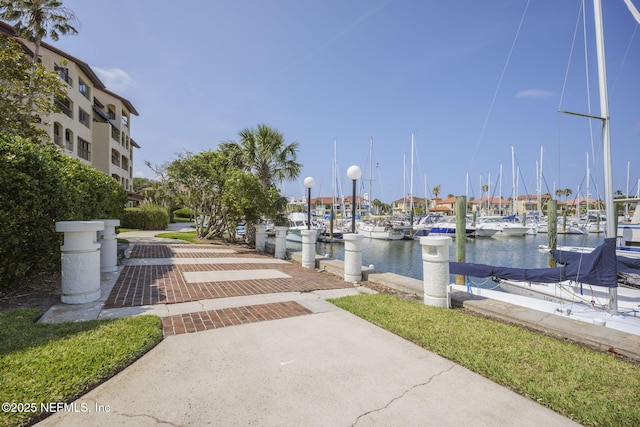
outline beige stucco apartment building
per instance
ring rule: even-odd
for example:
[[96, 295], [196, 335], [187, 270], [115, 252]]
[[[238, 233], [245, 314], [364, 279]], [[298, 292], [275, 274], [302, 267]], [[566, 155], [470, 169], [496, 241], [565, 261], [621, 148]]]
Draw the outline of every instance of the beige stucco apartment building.
[[[131, 137], [131, 117], [139, 114], [130, 101], [115, 93], [109, 91], [87, 63], [43, 42], [39, 52], [40, 58], [46, 69], [57, 72], [58, 76], [66, 83], [67, 97], [55, 101], [61, 112], [42, 118], [44, 128], [48, 133], [51, 139], [64, 153], [98, 169], [120, 182], [128, 192], [132, 192], [133, 184], [133, 164], [134, 148], [141, 148]], [[14, 38], [33, 52], [33, 44], [16, 37], [12, 26], [0, 21], [0, 33]]]

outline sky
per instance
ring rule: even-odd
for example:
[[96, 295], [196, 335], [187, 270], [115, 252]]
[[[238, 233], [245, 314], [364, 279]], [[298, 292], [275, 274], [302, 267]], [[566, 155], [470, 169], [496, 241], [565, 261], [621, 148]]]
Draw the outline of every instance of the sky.
[[[173, 161], [181, 153], [215, 149], [221, 141], [239, 141], [238, 131], [263, 123], [282, 132], [287, 143], [299, 142], [298, 160], [303, 166], [299, 178], [280, 187], [287, 197], [304, 198], [303, 178], [310, 176], [316, 180], [311, 197], [350, 194], [351, 184], [346, 175], [347, 167], [358, 164], [364, 174], [357, 188], [388, 204], [410, 193], [418, 197], [433, 197], [433, 187], [440, 186], [440, 197], [451, 195], [480, 198], [485, 184], [491, 196], [544, 193], [570, 188], [575, 196], [604, 197], [601, 122], [558, 112], [562, 110], [595, 115], [600, 114], [591, 0], [586, 2], [585, 42], [580, 0], [460, 0], [456, 2], [423, 0], [180, 0], [111, 0], [107, 1], [62, 0], [79, 17], [79, 34], [48, 42], [89, 64], [109, 89], [130, 100], [141, 115], [131, 118], [132, 138], [142, 147], [134, 153], [134, 176], [155, 178], [145, 161], [157, 166]], [[622, 0], [603, 1], [614, 189], [636, 195], [640, 175], [640, 30]], [[337, 184], [332, 186], [334, 168]]]

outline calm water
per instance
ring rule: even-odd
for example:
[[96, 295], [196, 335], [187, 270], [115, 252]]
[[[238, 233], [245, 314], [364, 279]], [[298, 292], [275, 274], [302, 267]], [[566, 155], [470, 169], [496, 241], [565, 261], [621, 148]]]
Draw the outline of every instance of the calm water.
[[[540, 234], [536, 236], [510, 237], [500, 237], [467, 239], [466, 248], [466, 262], [510, 267], [527, 268], [539, 268], [547, 266], [547, 255], [538, 251], [538, 245], [548, 245], [548, 234]], [[387, 241], [371, 239], [363, 239], [363, 265], [373, 265], [375, 269], [389, 272], [422, 280], [422, 271], [421, 246], [418, 240]], [[594, 247], [602, 243], [605, 235], [590, 234], [588, 235], [559, 235], [557, 245], [562, 246], [585, 246]], [[327, 254], [334, 259], [344, 260], [344, 245], [340, 243], [329, 244], [317, 243], [317, 253], [321, 255]], [[301, 250], [301, 244], [287, 241], [287, 248], [294, 250]], [[455, 262], [455, 239], [450, 249], [450, 260]]]

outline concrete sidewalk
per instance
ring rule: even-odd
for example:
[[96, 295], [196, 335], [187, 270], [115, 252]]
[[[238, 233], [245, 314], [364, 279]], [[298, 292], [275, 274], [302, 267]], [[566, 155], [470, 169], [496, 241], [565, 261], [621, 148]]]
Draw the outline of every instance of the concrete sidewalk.
[[[372, 291], [344, 282], [335, 276], [306, 269], [288, 262], [276, 262], [270, 257], [236, 248], [207, 247], [154, 241], [151, 236], [127, 237], [138, 247], [133, 254], [150, 254], [154, 258], [130, 258], [113, 283], [108, 295], [91, 315], [100, 318], [151, 312], [162, 317], [165, 339], [137, 362], [76, 401], [77, 412], [57, 412], [38, 425], [92, 426], [221, 425], [300, 426], [401, 425], [548, 426], [577, 425], [565, 417], [328, 303], [326, 298]], [[248, 277], [264, 275], [266, 270], [272, 270], [267, 277], [244, 280], [236, 274], [240, 270]], [[150, 289], [148, 304], [138, 305], [139, 295]], [[184, 273], [198, 271], [190, 283]], [[56, 321], [56, 314], [51, 314], [48, 321]]]

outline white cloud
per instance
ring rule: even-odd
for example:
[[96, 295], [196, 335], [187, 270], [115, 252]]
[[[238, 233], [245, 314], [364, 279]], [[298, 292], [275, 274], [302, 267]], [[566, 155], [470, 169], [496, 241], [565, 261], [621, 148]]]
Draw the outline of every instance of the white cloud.
[[116, 92], [123, 91], [135, 85], [135, 81], [126, 71], [116, 68], [104, 69], [97, 67], [93, 67], [93, 69], [109, 90]]
[[549, 98], [554, 96], [554, 93], [550, 91], [538, 89], [527, 89], [525, 90], [520, 90], [516, 95], [517, 98]]

